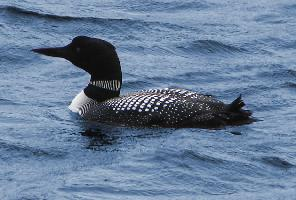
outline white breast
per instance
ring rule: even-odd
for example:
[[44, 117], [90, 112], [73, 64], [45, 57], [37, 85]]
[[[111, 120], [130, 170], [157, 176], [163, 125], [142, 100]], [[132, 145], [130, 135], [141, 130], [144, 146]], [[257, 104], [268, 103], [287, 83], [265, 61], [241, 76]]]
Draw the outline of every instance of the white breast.
[[83, 90], [72, 100], [72, 101], [69, 107], [68, 107], [72, 112], [79, 113], [80, 109], [81, 108], [86, 104], [87, 104], [93, 101], [92, 99], [86, 96]]

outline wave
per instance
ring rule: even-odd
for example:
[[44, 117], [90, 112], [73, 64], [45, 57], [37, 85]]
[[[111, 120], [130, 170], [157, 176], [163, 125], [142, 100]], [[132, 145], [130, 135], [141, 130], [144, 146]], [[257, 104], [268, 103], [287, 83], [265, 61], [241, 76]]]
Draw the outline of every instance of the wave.
[[197, 152], [195, 152], [191, 150], [185, 150], [181, 153], [180, 157], [183, 158], [188, 158], [193, 160], [205, 162], [219, 164], [225, 162], [227, 161], [220, 158], [214, 157], [209, 155], [201, 154]]
[[280, 16], [273, 14], [264, 14], [266, 15], [262, 15], [255, 17], [254, 21], [255, 20], [257, 22], [261, 23], [274, 24], [278, 24], [285, 23], [286, 21], [282, 19], [281, 18]]
[[296, 87], [296, 83], [292, 82], [285, 82], [285, 84], [283, 84], [283, 87], [288, 88], [295, 89]]
[[293, 16], [293, 17], [295, 16], [296, 8], [296, 4], [294, 3], [290, 4], [288, 4], [281, 7], [281, 13], [285, 14], [283, 15], [286, 16]]
[[177, 46], [178, 49], [186, 53], [210, 53], [237, 53], [246, 52], [248, 51], [242, 48], [238, 47], [236, 47], [231, 45], [225, 44], [221, 42], [213, 40], [197, 40], [188, 44], [182, 45], [184, 46]]
[[272, 64], [270, 65], [264, 65], [268, 70], [263, 71], [256, 74], [257, 77], [263, 80], [264, 79], [269, 82], [270, 82], [269, 86], [279, 83], [283, 80], [288, 81], [294, 81], [296, 76], [296, 71], [292, 69], [285, 69], [285, 66], [278, 64]]
[[64, 15], [64, 16], [46, 13], [42, 13], [37, 11], [29, 10], [22, 8], [14, 6], [2, 6], [0, 9], [1, 10], [13, 15], [25, 16], [29, 16], [46, 19], [50, 20], [61, 21], [72, 21], [81, 20], [96, 21], [101, 20], [99, 21], [106, 20], [115, 20], [119, 21], [128, 20], [130, 19], [113, 19], [107, 18], [109, 19], [103, 18], [85, 17], [68, 16]]
[[0, 98], [0, 105], [23, 105], [21, 104], [8, 99]]
[[269, 156], [271, 157], [263, 157], [261, 158], [263, 162], [267, 164], [272, 166], [281, 168], [286, 169], [288, 169], [296, 166], [287, 161], [281, 158], [273, 156]]
[[296, 40], [291, 41], [287, 42], [283, 45], [282, 46], [283, 48], [290, 49], [296, 49]]
[[[2, 140], [0, 140], [0, 148], [1, 152], [4, 151], [10, 152], [9, 153], [9, 157], [46, 157], [54, 159], [59, 159], [65, 157], [65, 152], [61, 152], [56, 150], [45, 150], [16, 143], [12, 143]], [[2, 153], [1, 153], [2, 155], [4, 154]]]
[[158, 27], [161, 26], [172, 29], [183, 29], [184, 27], [179, 25], [168, 23], [152, 21], [147, 21], [135, 19], [121, 18], [111, 18], [89, 17], [84, 17], [70, 16], [64, 15], [64, 16], [47, 13], [43, 13], [36, 11], [26, 9], [14, 6], [0, 6], [0, 12], [3, 11], [9, 14], [14, 16], [29, 17], [33, 17], [41, 19], [50, 20], [60, 22], [66, 22], [77, 21], [93, 23], [97, 24], [118, 25], [118, 24], [123, 25], [126, 30], [127, 27], [132, 29], [141, 30], [145, 28], [149, 29], [153, 28], [150, 26], [154, 26]]
[[191, 1], [193, 2], [188, 2], [178, 1], [168, 2], [148, 1], [144, 1], [138, 2], [137, 0], [137, 4], [134, 4], [129, 7], [130, 10], [141, 11], [152, 11], [150, 10], [157, 11], [169, 11], [188, 10], [188, 9], [201, 10], [206, 9], [210, 7], [210, 3]]
[[1, 8], [0, 6], [0, 10], [4, 11], [10, 14], [16, 15], [29, 16], [35, 16], [35, 17], [51, 19], [56, 20], [71, 20], [80, 19], [80, 18], [69, 16], [62, 16], [51, 14], [40, 13], [36, 11], [28, 10], [14, 6], [2, 6]]
[[147, 87], [151, 87], [155, 85], [150, 82], [138, 80], [131, 80], [129, 81], [124, 81], [124, 83], [123, 84], [126, 89], [128, 88], [129, 89], [142, 89]]
[[197, 164], [200, 166], [201, 163], [216, 164], [214, 165], [224, 164], [229, 161], [208, 155], [199, 153], [191, 150], [186, 149], [180, 152], [170, 151], [167, 150], [158, 152], [158, 154], [152, 158], [149, 159], [151, 159], [155, 162], [163, 161], [168, 162], [174, 165], [181, 165], [184, 167], [190, 168], [194, 165]]

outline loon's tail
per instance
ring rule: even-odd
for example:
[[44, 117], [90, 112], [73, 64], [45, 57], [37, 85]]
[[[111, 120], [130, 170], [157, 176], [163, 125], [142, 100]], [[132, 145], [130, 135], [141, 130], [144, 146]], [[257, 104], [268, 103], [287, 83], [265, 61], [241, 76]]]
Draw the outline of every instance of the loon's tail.
[[[228, 104], [225, 105], [224, 109], [221, 110], [217, 112], [212, 112], [194, 116], [189, 123], [189, 127], [191, 123], [195, 123], [197, 127], [210, 128], [223, 127], [226, 125], [240, 125], [252, 123], [256, 120], [251, 117], [252, 113], [252, 112], [248, 110], [242, 109], [245, 104], [242, 99], [241, 94], [239, 97], [235, 99], [232, 103]], [[186, 122], [181, 125], [185, 125], [186, 127]]]
[[227, 123], [230, 124], [238, 124], [251, 122], [253, 121], [250, 116], [252, 115], [252, 113], [251, 111], [242, 109], [243, 106], [245, 106], [245, 104], [242, 99], [241, 95], [237, 98], [231, 103], [226, 107], [227, 119]]
[[244, 105], [245, 107], [245, 104], [242, 99], [241, 97], [241, 93], [238, 98], [235, 99], [232, 103], [228, 105], [227, 110], [231, 112], [235, 112], [240, 111], [240, 110]]

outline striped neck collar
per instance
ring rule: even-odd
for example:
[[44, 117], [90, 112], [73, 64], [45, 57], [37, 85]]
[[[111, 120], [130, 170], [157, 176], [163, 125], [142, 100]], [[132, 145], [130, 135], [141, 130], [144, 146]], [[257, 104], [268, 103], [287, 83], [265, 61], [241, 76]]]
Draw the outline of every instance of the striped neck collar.
[[91, 80], [89, 83], [90, 85], [104, 89], [114, 91], [120, 91], [121, 85], [121, 81], [117, 80]]

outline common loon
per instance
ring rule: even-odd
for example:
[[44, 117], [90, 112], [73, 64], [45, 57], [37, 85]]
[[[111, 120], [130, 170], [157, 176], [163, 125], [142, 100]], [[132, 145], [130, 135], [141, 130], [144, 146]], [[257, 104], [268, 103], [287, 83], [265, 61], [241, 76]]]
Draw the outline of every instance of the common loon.
[[78, 36], [73, 39], [71, 43], [63, 47], [51, 48], [43, 48], [33, 49], [32, 51], [48, 56], [59, 57], [66, 59], [76, 66], [88, 72], [91, 76], [90, 80], [87, 86], [73, 99], [69, 109], [78, 113], [85, 119], [108, 123], [113, 123], [130, 126], [135, 126], [186, 127], [201, 127], [209, 128], [222, 127], [226, 125], [249, 123], [251, 116], [251, 111], [241, 109], [245, 105], [240, 96], [231, 103], [226, 104], [208, 95], [204, 95], [184, 89], [155, 89], [145, 90], [135, 93], [119, 96], [122, 83], [122, 73], [119, 59], [114, 46], [110, 43], [101, 39], [93, 38], [85, 36]]

